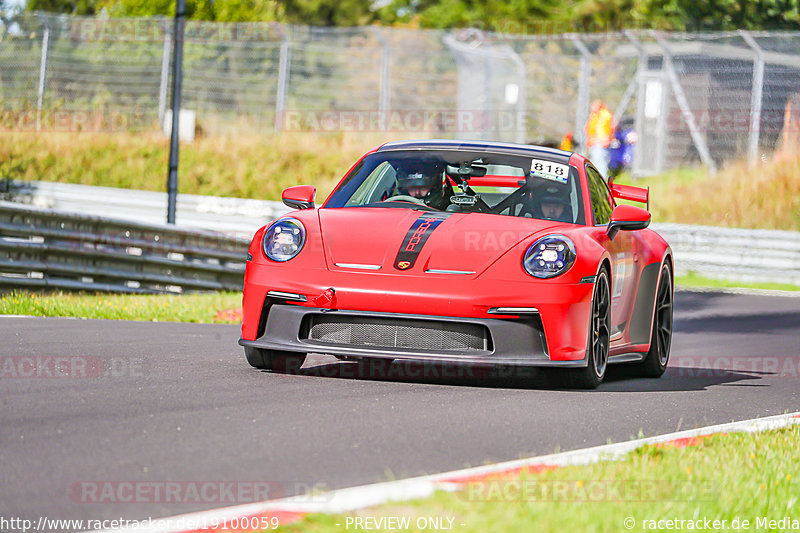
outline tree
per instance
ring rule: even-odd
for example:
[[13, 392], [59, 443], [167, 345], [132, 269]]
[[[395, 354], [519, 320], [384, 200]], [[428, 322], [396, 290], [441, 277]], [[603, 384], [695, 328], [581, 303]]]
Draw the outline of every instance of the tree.
[[538, 24], [549, 27], [551, 22], [563, 16], [562, 2], [555, 0], [395, 0], [379, 10], [381, 20], [390, 24], [408, 23], [426, 28], [454, 28], [469, 27], [497, 31], [519, 32], [536, 31]]
[[[250, 21], [273, 21], [277, 19], [278, 6], [276, 0], [186, 0], [186, 14], [188, 19], [229, 22]], [[101, 6], [107, 9], [110, 15], [120, 17], [174, 16], [176, 0], [101, 0]]]
[[45, 11], [61, 13], [66, 13], [76, 15], [93, 15], [97, 13], [97, 0], [28, 0], [26, 6], [26, 11]]
[[279, 0], [283, 13], [283, 21], [294, 24], [328, 26], [353, 26], [369, 24], [376, 20], [376, 13], [372, 10], [373, 0]]
[[653, 23], [673, 29], [695, 31], [748, 29], [752, 30], [785, 29], [800, 29], [800, 7], [797, 0], [663, 0], [642, 0], [641, 5], [642, 16]]
[[795, 0], [593, 0], [581, 0], [573, 5], [569, 15], [584, 31], [600, 31], [630, 28], [652, 28], [687, 31], [717, 31], [742, 29], [757, 30], [784, 29], [800, 29], [800, 4]]

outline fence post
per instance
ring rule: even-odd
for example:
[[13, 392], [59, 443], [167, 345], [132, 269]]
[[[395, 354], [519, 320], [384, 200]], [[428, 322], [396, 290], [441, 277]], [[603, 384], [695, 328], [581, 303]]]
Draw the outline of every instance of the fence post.
[[286, 107], [290, 69], [290, 65], [291, 51], [289, 37], [284, 32], [282, 35], [282, 41], [280, 49], [279, 68], [277, 84], [277, 89], [275, 109], [274, 128], [277, 133], [282, 130], [283, 117]]
[[748, 165], [752, 168], [757, 164], [760, 138], [760, 125], [765, 64], [763, 50], [748, 31], [740, 30], [739, 32], [743, 39], [755, 53], [751, 98], [751, 108], [748, 143]]
[[[623, 30], [622, 33], [637, 50], [639, 56], [638, 60], [637, 69], [633, 82], [638, 90], [637, 93], [637, 108], [634, 129], [640, 140], [644, 133], [644, 103], [645, 98], [642, 97], [642, 77], [647, 69], [647, 57], [643, 46], [637, 37], [628, 30]], [[644, 160], [641, 147], [637, 147], [634, 151], [633, 156], [633, 164], [631, 172], [635, 179], [644, 166]], [[659, 161], [663, 161], [664, 138], [660, 131], [658, 133], [658, 141], [656, 145], [656, 169], [659, 165]], [[615, 118], [615, 126], [616, 126], [619, 115], [624, 109], [621, 103], [617, 110]]]
[[651, 30], [651, 34], [661, 47], [664, 53], [664, 62], [671, 85], [675, 93], [676, 99], [681, 110], [683, 119], [685, 120], [689, 128], [692, 139], [703, 163], [708, 166], [710, 174], [715, 175], [717, 170], [716, 165], [711, 155], [704, 137], [701, 134], [687, 100], [674, 67], [672, 54], [667, 44], [661, 36], [655, 31]]
[[517, 69], [517, 78], [519, 81], [518, 98], [516, 106], [517, 117], [514, 122], [516, 126], [516, 132], [515, 141], [519, 144], [525, 144], [527, 135], [527, 119], [526, 112], [527, 106], [525, 89], [527, 78], [527, 69], [525, 64], [521, 57], [510, 47], [508, 47], [509, 57], [514, 63]]
[[627, 87], [620, 101], [615, 110], [613, 120], [614, 127], [616, 127], [621, 117], [627, 108], [634, 94], [637, 90], [639, 86], [639, 73], [645, 69], [645, 55], [640, 43], [635, 38], [631, 36], [629, 30], [623, 30], [622, 35], [629, 40], [637, 50], [639, 56], [637, 66], [637, 70]]
[[571, 35], [570, 39], [581, 54], [579, 81], [578, 100], [576, 108], [575, 125], [575, 137], [585, 153], [586, 151], [586, 142], [584, 128], [589, 115], [589, 106], [590, 84], [591, 66], [590, 62], [592, 55], [578, 35]]
[[380, 63], [380, 75], [379, 98], [378, 109], [381, 115], [389, 111], [390, 105], [391, 85], [390, 87], [391, 49], [390, 44], [379, 28], [373, 27], [372, 29], [373, 33], [379, 42], [382, 49]]
[[44, 32], [43, 32], [39, 79], [37, 105], [36, 127], [36, 131], [39, 131], [41, 127], [41, 118], [45, 91], [47, 72], [49, 41], [50, 31], [48, 23], [45, 22]]
[[168, 82], [169, 76], [170, 56], [172, 36], [169, 26], [162, 17], [160, 21], [164, 30], [164, 42], [162, 56], [162, 62], [160, 78], [159, 95], [159, 104], [158, 111], [159, 127], [163, 129], [166, 107], [166, 103], [168, 95]]

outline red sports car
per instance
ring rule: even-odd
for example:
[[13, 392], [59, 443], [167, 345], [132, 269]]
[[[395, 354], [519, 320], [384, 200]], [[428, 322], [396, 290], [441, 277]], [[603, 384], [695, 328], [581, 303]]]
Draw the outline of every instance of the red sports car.
[[648, 190], [607, 183], [587, 159], [578, 154], [534, 146], [471, 141], [427, 140], [387, 143], [366, 154], [349, 171], [322, 206], [316, 209], [312, 185], [286, 188], [282, 200], [296, 210], [257, 231], [250, 246], [245, 274], [241, 344], [252, 367], [281, 370], [303, 364], [307, 353], [330, 354], [342, 358], [553, 367], [564, 373], [570, 386], [593, 388], [602, 383], [609, 363], [636, 363], [643, 376], [658, 377], [665, 371], [670, 353], [673, 305], [673, 262], [670, 246], [649, 228], [650, 214], [643, 208], [616, 204], [615, 198], [648, 203]]

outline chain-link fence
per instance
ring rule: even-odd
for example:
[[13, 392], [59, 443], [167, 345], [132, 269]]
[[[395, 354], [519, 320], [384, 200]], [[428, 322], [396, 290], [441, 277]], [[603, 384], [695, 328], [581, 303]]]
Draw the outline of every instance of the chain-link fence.
[[[508, 35], [469, 30], [447, 32], [374, 27], [321, 28], [262, 23], [229, 24], [188, 21], [185, 27], [183, 108], [195, 111], [199, 126], [210, 132], [228, 129], [232, 131], [384, 131], [429, 136], [524, 142], [556, 142], [570, 132], [581, 146], [591, 101], [602, 98], [618, 120], [630, 116], [638, 135], [633, 172], [647, 174], [699, 161], [713, 169], [731, 159], [746, 158], [752, 163], [777, 153], [797, 151], [800, 123], [800, 32], [661, 33], [645, 31], [584, 35]], [[7, 27], [0, 26], [0, 106], [3, 129], [129, 130], [154, 128], [163, 122], [169, 99], [172, 20], [166, 19], [102, 19], [24, 13]]]

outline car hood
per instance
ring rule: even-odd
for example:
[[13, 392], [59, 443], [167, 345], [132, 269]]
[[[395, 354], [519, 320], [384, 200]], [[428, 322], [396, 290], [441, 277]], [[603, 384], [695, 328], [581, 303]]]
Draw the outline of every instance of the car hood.
[[[478, 213], [446, 213], [400, 208], [353, 207], [320, 209], [319, 216], [324, 250], [328, 267], [333, 270], [363, 269], [388, 273], [398, 273], [405, 269], [407, 274], [424, 275], [425, 271], [450, 271], [480, 274], [501, 256], [521, 241], [559, 224], [551, 221]], [[410, 241], [416, 241], [415, 245], [409, 246]]]

